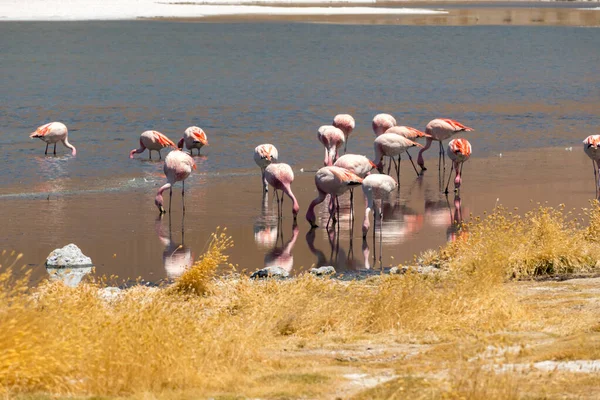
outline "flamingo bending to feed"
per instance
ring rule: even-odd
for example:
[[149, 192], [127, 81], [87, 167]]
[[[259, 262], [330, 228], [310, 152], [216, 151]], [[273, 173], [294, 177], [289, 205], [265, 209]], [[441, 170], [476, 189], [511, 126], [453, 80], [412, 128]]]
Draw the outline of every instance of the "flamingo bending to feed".
[[149, 152], [149, 159], [151, 159], [151, 154], [152, 150], [158, 151], [159, 155], [159, 159], [163, 159], [162, 158], [160, 150], [166, 147], [176, 148], [175, 143], [163, 134], [157, 131], [152, 130], [148, 130], [143, 132], [140, 136], [140, 148], [131, 150], [130, 154], [130, 158], [133, 158], [134, 154], [144, 152], [147, 148]]
[[[332, 200], [330, 208], [330, 218], [333, 217], [335, 223], [334, 209], [335, 207], [334, 199], [337, 200], [337, 196], [341, 195], [354, 186], [362, 184], [363, 179], [349, 170], [340, 167], [332, 166], [326, 166], [318, 170], [315, 175], [315, 183], [318, 193], [318, 195], [310, 204], [305, 217], [313, 229], [319, 226], [315, 224], [316, 216], [314, 208], [325, 200], [327, 194], [332, 195]], [[337, 208], [339, 210], [339, 204]]]
[[257, 165], [261, 168], [263, 187], [263, 192], [268, 192], [268, 184], [265, 178], [265, 168], [273, 162], [277, 162], [278, 158], [278, 152], [276, 148], [271, 144], [261, 144], [255, 148], [254, 153], [254, 160]]
[[[423, 147], [422, 145], [404, 137], [394, 133], [384, 133], [376, 138], [374, 142], [374, 147], [375, 155], [374, 160], [377, 164], [378, 172], [383, 173], [383, 156], [389, 156], [395, 164], [394, 156], [398, 156], [398, 163], [396, 166], [396, 171], [397, 181], [399, 183], [401, 154], [411, 147]], [[390, 168], [388, 166], [388, 174]]]
[[46, 148], [45, 153], [47, 156], [48, 146], [50, 144], [54, 144], [54, 150], [53, 154], [56, 155], [56, 146], [57, 142], [61, 141], [66, 147], [72, 150], [72, 156], [76, 156], [76, 148], [68, 142], [68, 132], [67, 128], [63, 123], [59, 122], [52, 122], [41, 126], [36, 129], [36, 131], [30, 134], [30, 138], [39, 138], [46, 143]]
[[379, 136], [385, 132], [392, 127], [396, 126], [396, 121], [394, 117], [389, 114], [378, 114], [373, 118], [372, 125], [372, 129], [375, 135]]
[[417, 164], [424, 170], [426, 170], [424, 163], [423, 154], [431, 145], [434, 140], [439, 142], [439, 169], [441, 164], [441, 160], [443, 159], [445, 169], [445, 162], [443, 146], [442, 142], [457, 133], [462, 132], [474, 131], [475, 130], [451, 119], [434, 119], [427, 124], [425, 132], [432, 137], [428, 137], [424, 148], [419, 151]]
[[372, 209], [374, 212], [374, 225], [376, 225], [376, 216], [379, 215], [381, 230], [381, 222], [383, 218], [383, 214], [382, 212], [383, 206], [379, 207], [375, 206], [375, 200], [381, 200], [382, 202], [397, 188], [398, 184], [395, 180], [387, 175], [379, 174], [374, 174], [366, 177], [363, 181], [362, 188], [365, 200], [365, 214], [362, 228], [363, 238], [366, 238], [366, 236], [370, 227], [369, 215]]
[[162, 194], [166, 189], [170, 189], [170, 197], [169, 212], [171, 211], [172, 189], [172, 185], [179, 181], [182, 181], [182, 202], [183, 212], [185, 213], [184, 193], [185, 189], [184, 181], [190, 174], [193, 169], [196, 169], [196, 164], [193, 158], [188, 154], [178, 149], [169, 153], [166, 157], [164, 163], [164, 172], [167, 179], [167, 183], [161, 187], [158, 191], [155, 199], [155, 203], [159, 210], [160, 214], [164, 214], [165, 210], [163, 206], [163, 198]]
[[593, 165], [595, 181], [596, 191], [596, 198], [600, 197], [600, 180], [598, 180], [598, 171], [600, 171], [600, 135], [590, 135], [583, 141], [584, 147], [584, 151], [592, 161]]
[[[432, 136], [428, 134], [411, 127], [403, 126], [395, 126], [388, 129], [385, 133], [394, 133], [404, 137], [413, 141], [415, 141], [419, 138], [424, 137], [429, 138]], [[406, 152], [417, 175], [420, 173], [418, 172], [410, 154], [407, 149]]]
[[338, 150], [345, 142], [345, 136], [342, 130], [333, 126], [329, 125], [324, 125], [319, 128], [317, 132], [317, 137], [319, 141], [325, 148], [324, 166], [332, 166], [335, 161], [337, 160]]
[[294, 179], [293, 169], [287, 164], [283, 163], [272, 163], [265, 168], [265, 179], [274, 189], [276, 194], [278, 189], [282, 191], [281, 198], [281, 206], [279, 203], [279, 195], [278, 198], [278, 210], [279, 218], [281, 218], [283, 210], [283, 200], [284, 198], [283, 193], [287, 194], [293, 202], [292, 212], [295, 222], [299, 211], [299, 205], [291, 189], [291, 184]]
[[[452, 160], [455, 171], [455, 179], [454, 184], [455, 188], [455, 192], [457, 192], [461, 184], [462, 180], [462, 173], [463, 163], [468, 160], [472, 152], [472, 148], [470, 143], [466, 139], [462, 138], [457, 138], [459, 139], [454, 139], [449, 142], [447, 151], [450, 159]], [[445, 190], [445, 194], [448, 194], [448, 188], [451, 175], [450, 171], [448, 182]]]
[[183, 149], [184, 143], [186, 148], [190, 151], [190, 155], [194, 154], [193, 153], [193, 149], [198, 149], [198, 155], [200, 155], [200, 150], [203, 146], [208, 145], [207, 137], [204, 131], [200, 128], [196, 126], [191, 126], [186, 129], [182, 137], [179, 141], [177, 145], [178, 149]]
[[355, 120], [351, 115], [347, 114], [337, 114], [334, 118], [332, 125], [333, 126], [339, 129], [343, 132], [345, 138], [344, 147], [344, 153], [346, 153], [347, 143], [349, 136], [355, 127]]
[[[377, 167], [373, 162], [366, 157], [361, 155], [351, 154], [345, 154], [336, 161], [334, 165], [351, 171], [360, 177], [364, 178], [369, 175], [372, 169]], [[353, 212], [353, 190], [351, 187], [350, 192], [350, 199], [351, 221], [352, 221], [354, 213]]]

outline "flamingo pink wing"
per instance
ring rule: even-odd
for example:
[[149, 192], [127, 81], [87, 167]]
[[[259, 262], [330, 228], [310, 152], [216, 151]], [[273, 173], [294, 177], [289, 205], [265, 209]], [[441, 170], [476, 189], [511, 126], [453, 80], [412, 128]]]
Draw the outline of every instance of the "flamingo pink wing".
[[153, 131], [154, 134], [158, 142], [164, 147], [170, 146], [172, 147], [176, 147], [174, 142], [173, 142], [167, 137], [163, 134], [157, 131]]
[[457, 121], [450, 119], [441, 119], [451, 125], [455, 130], [473, 131], [473, 129], [462, 124]]

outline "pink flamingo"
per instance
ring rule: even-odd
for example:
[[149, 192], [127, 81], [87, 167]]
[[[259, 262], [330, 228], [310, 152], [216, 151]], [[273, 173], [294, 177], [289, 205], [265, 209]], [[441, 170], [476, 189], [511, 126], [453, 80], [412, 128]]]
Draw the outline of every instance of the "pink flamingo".
[[268, 192], [268, 184], [265, 178], [265, 168], [273, 162], [277, 162], [278, 156], [278, 152], [276, 148], [271, 144], [261, 144], [255, 148], [254, 153], [254, 160], [257, 165], [261, 168], [263, 187], [263, 192]]
[[[398, 163], [396, 167], [397, 182], [399, 183], [401, 154], [406, 151], [411, 147], [417, 146], [418, 147], [423, 147], [422, 145], [404, 137], [393, 133], [384, 133], [376, 138], [374, 142], [374, 147], [375, 155], [374, 160], [377, 164], [378, 172], [383, 173], [383, 156], [389, 156], [395, 164], [394, 156], [398, 156]], [[388, 168], [388, 174], [391, 166], [391, 162]]]
[[294, 174], [292, 169], [288, 164], [282, 163], [270, 163], [265, 169], [265, 179], [275, 190], [276, 195], [278, 190], [282, 190], [281, 199], [281, 206], [279, 203], [279, 195], [278, 198], [278, 210], [279, 218], [281, 218], [283, 210], [283, 205], [284, 193], [288, 195], [293, 203], [292, 211], [295, 223], [299, 209], [299, 205], [291, 189], [291, 184], [294, 179]]
[[360, 177], [363, 178], [370, 174], [371, 170], [378, 167], [374, 163], [365, 156], [361, 155], [353, 154], [345, 154], [335, 161], [334, 166], [335, 166], [347, 169], [351, 171]]
[[600, 135], [590, 135], [583, 141], [584, 147], [585, 152], [592, 161], [593, 165], [595, 181], [596, 191], [596, 197], [600, 199], [600, 182], [598, 179], [598, 174], [597, 170], [600, 170]]
[[[337, 201], [337, 196], [341, 195], [354, 186], [362, 184], [363, 179], [352, 172], [343, 168], [334, 166], [325, 166], [317, 171], [315, 175], [315, 184], [319, 195], [311, 202], [306, 214], [306, 218], [313, 229], [319, 226], [315, 224], [316, 218], [314, 208], [325, 200], [327, 194], [332, 195], [332, 200], [330, 208], [330, 219], [333, 217], [335, 223], [334, 208], [334, 197]], [[339, 203], [337, 209], [339, 213]]]
[[[362, 227], [363, 239], [366, 238], [370, 226], [369, 215], [371, 210], [374, 209], [374, 227], [376, 224], [377, 215], [379, 215], [380, 225], [380, 234], [381, 234], [383, 215], [383, 200], [388, 198], [391, 193], [398, 187], [398, 183], [392, 178], [386, 175], [380, 174], [374, 174], [368, 176], [364, 179], [362, 188], [365, 200], [365, 213], [363, 225]], [[382, 204], [379, 208], [375, 203], [376, 200], [380, 200]]]
[[[429, 138], [432, 136], [428, 134], [411, 127], [403, 126], [395, 126], [388, 129], [385, 133], [394, 133], [404, 137], [413, 141], [415, 141], [419, 138], [424, 137]], [[420, 173], [418, 172], [410, 154], [407, 149], [406, 152], [417, 175]]]
[[56, 155], [56, 146], [57, 142], [61, 141], [66, 147], [72, 150], [72, 156], [76, 156], [76, 148], [68, 142], [68, 132], [67, 128], [63, 123], [59, 122], [52, 122], [41, 126], [36, 129], [36, 131], [30, 134], [30, 138], [39, 138], [46, 143], [46, 148], [45, 153], [47, 156], [48, 146], [50, 144], [54, 144], [54, 150], [53, 154]]
[[[336, 161], [334, 165], [348, 170], [363, 178], [370, 174], [370, 173], [373, 168], [377, 168], [377, 166], [365, 156], [353, 154], [345, 154]], [[351, 187], [350, 192], [350, 202], [351, 222], [353, 219], [353, 190]]]
[[333, 126], [329, 125], [324, 125], [319, 128], [317, 133], [317, 137], [320, 143], [325, 147], [324, 166], [332, 166], [335, 161], [336, 161], [338, 153], [338, 149], [345, 143], [345, 136], [342, 130]]
[[[457, 138], [459, 139], [454, 139], [449, 142], [447, 152], [450, 159], [452, 160], [455, 171], [455, 179], [454, 183], [455, 187], [455, 192], [457, 192], [461, 184], [462, 180], [462, 173], [463, 163], [468, 160], [472, 152], [471, 144], [466, 139], [462, 138]], [[445, 194], [448, 194], [448, 188], [451, 175], [450, 171], [448, 182], [445, 190]]]
[[372, 129], [375, 135], [379, 136], [384, 133], [389, 129], [394, 126], [396, 126], [396, 121], [394, 117], [389, 114], [381, 113], [383, 114], [378, 114], [373, 118], [372, 125]]
[[175, 143], [163, 134], [157, 131], [149, 130], [144, 132], [140, 136], [140, 148], [131, 150], [130, 154], [130, 158], [133, 158], [134, 154], [144, 152], [147, 148], [149, 151], [149, 159], [151, 159], [151, 151], [154, 150], [158, 151], [159, 155], [159, 159], [162, 159], [160, 150], [166, 147], [176, 148]]
[[365, 200], [365, 208], [366, 208], [362, 231], [363, 233], [363, 238], [365, 238], [370, 227], [369, 216], [371, 210], [374, 210], [374, 218], [378, 214], [381, 221], [383, 219], [382, 206], [378, 210], [373, 202], [376, 200], [382, 200], [388, 197], [398, 186], [397, 182], [392, 178], [386, 175], [380, 174], [368, 175], [364, 180], [362, 188]]
[[445, 169], [445, 160], [442, 142], [448, 138], [459, 132], [464, 132], [473, 131], [475, 130], [451, 119], [434, 119], [427, 124], [425, 132], [432, 137], [428, 137], [424, 148], [421, 149], [418, 155], [418, 165], [424, 170], [426, 170], [424, 163], [423, 154], [431, 145], [434, 140], [439, 142], [439, 167], [441, 164], [441, 160], [443, 159]]
[[341, 130], [344, 134], [345, 139], [344, 144], [344, 153], [346, 153], [347, 143], [349, 136], [355, 127], [355, 120], [351, 115], [347, 114], [337, 114], [334, 118], [332, 125], [333, 126]]
[[193, 158], [189, 154], [177, 149], [167, 155], [164, 162], [164, 172], [168, 182], [158, 190], [155, 200], [155, 204], [159, 209], [160, 214], [164, 214], [163, 201], [162, 193], [167, 189], [170, 189], [170, 197], [169, 212], [171, 211], [172, 195], [172, 185], [179, 181], [182, 181], [182, 202], [183, 212], [185, 213], [184, 193], [185, 189], [184, 180], [190, 175], [191, 171], [196, 169], [196, 164]]
[[196, 126], [191, 126], [186, 129], [182, 137], [179, 141], [177, 145], [178, 148], [183, 149], [184, 143], [186, 148], [190, 151], [191, 156], [194, 148], [198, 149], [198, 155], [200, 155], [200, 150], [203, 146], [208, 145], [207, 137], [204, 131], [200, 128]]

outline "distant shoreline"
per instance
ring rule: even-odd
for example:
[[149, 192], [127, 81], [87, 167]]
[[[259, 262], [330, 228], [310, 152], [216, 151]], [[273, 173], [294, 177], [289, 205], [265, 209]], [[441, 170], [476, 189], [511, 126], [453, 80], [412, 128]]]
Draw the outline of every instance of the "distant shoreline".
[[392, 1], [338, 0], [329, 1], [317, 0], [204, 0], [195, 1], [179, 0], [123, 0], [117, 3], [107, 4], [101, 0], [82, 0], [70, 2], [37, 0], [23, 2], [19, 0], [1, 0], [0, 5], [0, 21], [79, 21], [102, 20], [169, 20], [186, 22], [201, 21], [213, 22], [228, 21], [281, 21], [358, 24], [460, 25], [481, 24], [499, 24], [532, 25], [546, 24], [600, 26], [600, 2], [596, 0], [581, 2], [509, 0], [491, 0], [483, 2], [475, 0], [402, 0]]

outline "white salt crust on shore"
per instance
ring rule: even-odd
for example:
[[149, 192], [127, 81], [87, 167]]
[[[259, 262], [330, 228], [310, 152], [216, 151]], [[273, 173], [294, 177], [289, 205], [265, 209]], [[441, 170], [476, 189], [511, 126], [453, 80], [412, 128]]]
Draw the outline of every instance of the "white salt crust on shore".
[[[307, 15], [311, 16], [320, 15], [408, 15], [445, 14], [446, 11], [428, 9], [408, 8], [345, 7], [300, 7], [286, 6], [291, 3], [286, 0], [281, 1], [247, 0], [225, 0], [221, 1], [209, 0], [210, 4], [201, 4], [189, 2], [185, 0], [178, 1], [170, 0], [163, 1], [147, 0], [0, 0], [0, 21], [27, 21], [126, 20], [142, 18], [197, 18], [213, 16], [242, 15]], [[318, 4], [328, 3], [333, 4], [348, 4], [359, 1], [355, 0], [343, 1], [318, 1]], [[317, 3], [317, 0], [294, 0], [293, 4], [306, 4]], [[248, 5], [258, 3], [266, 5]], [[277, 7], [278, 4], [285, 7]]]

